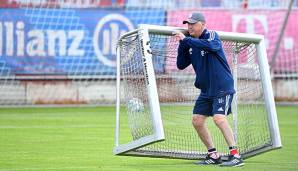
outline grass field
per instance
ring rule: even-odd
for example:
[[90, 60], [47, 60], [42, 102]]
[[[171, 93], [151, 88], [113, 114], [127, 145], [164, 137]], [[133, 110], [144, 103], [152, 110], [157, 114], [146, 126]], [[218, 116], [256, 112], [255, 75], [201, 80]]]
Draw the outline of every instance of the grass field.
[[258, 171], [291, 170], [298, 170], [298, 152], [297, 148], [298, 140], [298, 106], [277, 106], [281, 134], [282, 136], [283, 149], [273, 151], [245, 160], [246, 165], [241, 168], [221, 168], [217, 166], [195, 166], [191, 160], [161, 159], [134, 157], [112, 156], [112, 150], [114, 143], [115, 111], [114, 107], [69, 108], [34, 108], [0, 109], [0, 171], [38, 170], [43, 171], [50, 171], [54, 170], [65, 171], [69, 170], [80, 171], [95, 171], [99, 170], [108, 171], [135, 171], [139, 170], [144, 171], [170, 171], [177, 170], [181, 171], [202, 170], [206, 171], [217, 170], [254, 170]]

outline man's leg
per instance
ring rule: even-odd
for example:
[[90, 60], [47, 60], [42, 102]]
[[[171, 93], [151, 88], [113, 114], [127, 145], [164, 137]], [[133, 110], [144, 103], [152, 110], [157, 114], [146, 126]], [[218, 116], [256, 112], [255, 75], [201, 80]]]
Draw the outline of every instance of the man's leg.
[[229, 146], [230, 154], [228, 161], [222, 163], [221, 166], [228, 166], [232, 167], [243, 166], [244, 164], [244, 163], [239, 154], [237, 150], [235, 140], [233, 134], [233, 132], [226, 118], [226, 115], [220, 114], [215, 114], [213, 118], [214, 121], [217, 126], [221, 131], [226, 141]]
[[226, 95], [228, 96], [220, 97], [218, 98], [213, 100], [213, 109], [212, 113], [214, 113], [213, 118], [213, 119], [215, 123], [222, 133], [229, 147], [230, 152], [230, 156], [227, 162], [223, 162], [221, 166], [240, 166], [244, 165], [243, 161], [240, 156], [237, 149], [236, 144], [234, 137], [233, 132], [227, 119], [227, 115], [231, 113], [231, 105], [233, 97], [233, 95]]
[[220, 156], [219, 155], [216, 150], [213, 143], [212, 138], [206, 125], [206, 122], [207, 116], [196, 114], [194, 114], [192, 118], [192, 123], [198, 134], [198, 135], [203, 143], [204, 143], [208, 150], [208, 154], [205, 160], [194, 163], [197, 164], [206, 165], [213, 164], [220, 164], [221, 162]]
[[215, 114], [213, 117], [213, 119], [215, 123], [222, 133], [226, 141], [230, 148], [231, 147], [236, 146], [236, 145], [232, 129], [231, 129], [230, 125], [227, 120], [226, 117], [226, 115], [220, 114]]
[[208, 129], [206, 125], [206, 120], [208, 117], [203, 115], [195, 114], [193, 114], [192, 121], [192, 123], [198, 134], [198, 135], [203, 143], [204, 143], [208, 150], [214, 148], [214, 145], [210, 134]]

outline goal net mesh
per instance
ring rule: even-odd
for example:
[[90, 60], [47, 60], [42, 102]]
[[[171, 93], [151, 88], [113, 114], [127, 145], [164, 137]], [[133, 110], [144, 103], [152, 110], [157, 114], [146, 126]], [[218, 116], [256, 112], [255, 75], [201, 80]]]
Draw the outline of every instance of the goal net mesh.
[[[206, 149], [199, 139], [191, 122], [192, 110], [200, 91], [193, 86], [195, 75], [191, 66], [182, 71], [178, 70], [176, 66], [177, 48], [179, 43], [173, 36], [154, 34], [150, 33], [150, 41], [152, 53], [152, 57], [156, 80], [163, 124], [165, 135], [165, 140], [160, 142], [154, 143], [129, 152], [128, 154], [137, 155], [146, 155], [164, 157], [185, 158], [189, 159], [202, 158], [206, 153]], [[252, 43], [238, 42], [223, 40], [223, 47], [229, 64], [234, 75], [237, 75], [237, 102], [233, 104], [233, 115], [229, 115], [228, 119], [234, 130], [237, 142], [240, 152], [244, 158], [255, 155], [255, 151], [265, 148], [270, 147], [271, 142], [267, 119], [267, 115], [264, 102], [264, 96], [260, 76], [258, 61], [256, 57], [256, 45]], [[142, 60], [138, 34], [134, 34], [120, 40], [119, 44], [120, 52], [120, 58], [121, 84], [120, 95], [122, 107], [120, 114], [120, 144], [124, 144], [136, 140], [153, 133], [153, 126], [149, 108], [147, 89], [145, 80], [143, 60]], [[210, 118], [207, 123], [218, 151], [224, 155], [228, 155], [228, 147], [222, 135]], [[131, 99], [138, 99], [142, 104], [135, 104], [138, 108], [133, 110], [130, 106]], [[144, 107], [140, 110], [140, 106]]]

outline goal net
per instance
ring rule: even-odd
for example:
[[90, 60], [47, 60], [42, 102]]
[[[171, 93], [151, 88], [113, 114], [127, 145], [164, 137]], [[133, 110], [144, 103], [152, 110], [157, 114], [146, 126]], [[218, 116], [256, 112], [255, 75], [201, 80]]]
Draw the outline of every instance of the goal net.
[[[180, 72], [176, 67], [177, 48], [180, 43], [172, 36], [172, 32], [183, 28], [148, 25], [143, 25], [138, 29], [130, 32], [121, 37], [118, 43], [117, 70], [117, 118], [114, 154], [123, 155], [134, 155], [192, 159], [203, 158], [206, 154], [206, 149], [199, 139], [191, 123], [192, 109], [200, 91], [193, 86], [195, 75], [191, 66]], [[263, 37], [259, 35], [224, 32], [218, 32], [223, 42], [223, 47], [229, 64], [232, 70], [235, 81], [236, 92], [233, 104], [233, 114], [228, 119], [233, 128], [240, 153], [244, 158], [250, 157], [269, 150], [281, 147], [279, 131], [274, 102], [264, 41]], [[213, 139], [218, 150], [225, 158], [228, 154], [227, 145], [222, 135], [210, 119], [208, 125]]]

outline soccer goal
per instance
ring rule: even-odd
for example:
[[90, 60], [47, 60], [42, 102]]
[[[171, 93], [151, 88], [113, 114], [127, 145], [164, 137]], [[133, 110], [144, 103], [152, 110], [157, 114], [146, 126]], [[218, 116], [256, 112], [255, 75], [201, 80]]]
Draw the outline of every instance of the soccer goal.
[[[128, 32], [119, 39], [117, 47], [117, 96], [115, 142], [113, 153], [117, 155], [128, 155], [175, 158], [198, 159], [205, 157], [206, 151], [191, 123], [192, 111], [195, 101], [200, 92], [193, 84], [195, 75], [191, 66], [183, 71], [177, 70], [176, 65], [177, 48], [180, 43], [171, 33], [178, 30], [187, 31], [183, 28], [149, 25], [140, 25], [138, 29]], [[237, 92], [233, 102], [233, 114], [227, 117], [234, 130], [234, 135], [243, 159], [274, 149], [281, 148], [281, 141], [267, 58], [264, 39], [261, 35], [226, 32], [217, 31], [221, 38], [227, 59], [233, 73]], [[218, 151], [223, 155], [223, 160], [228, 156], [228, 150], [224, 138], [211, 119], [207, 123]]]

